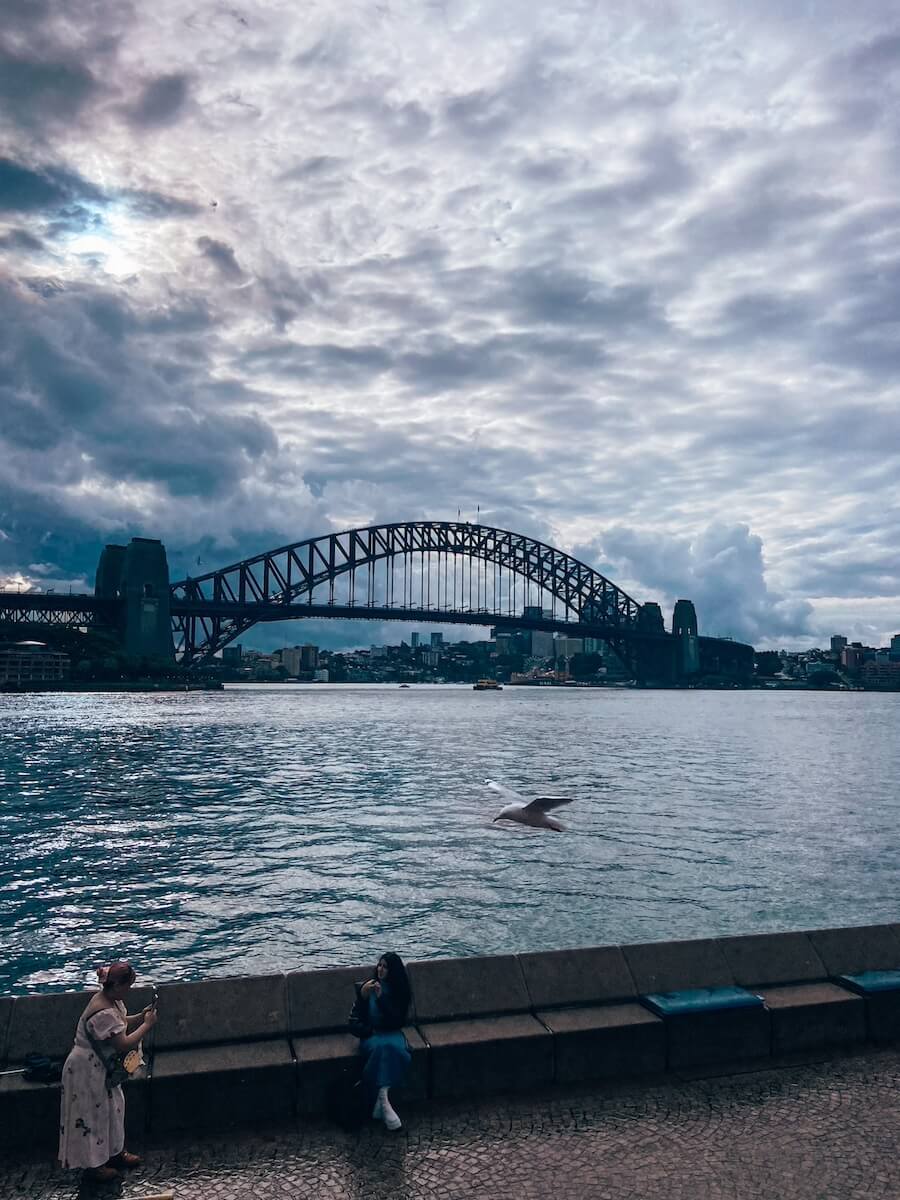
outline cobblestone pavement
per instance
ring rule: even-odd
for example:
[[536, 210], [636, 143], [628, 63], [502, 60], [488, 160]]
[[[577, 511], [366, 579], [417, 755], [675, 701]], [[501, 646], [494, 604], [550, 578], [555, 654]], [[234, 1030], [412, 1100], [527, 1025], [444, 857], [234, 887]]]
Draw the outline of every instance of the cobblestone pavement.
[[76, 1177], [46, 1163], [24, 1162], [0, 1165], [1, 1200], [68, 1200], [87, 1196], [135, 1198], [173, 1189], [177, 1200], [464, 1200], [583, 1200], [856, 1200], [900, 1199], [900, 1050], [886, 1050], [730, 1076], [612, 1087], [559, 1088], [522, 1097], [437, 1105], [408, 1116], [400, 1133], [389, 1134], [374, 1122], [356, 1137], [319, 1122], [206, 1140], [167, 1141], [145, 1147], [145, 1164], [123, 1184], [79, 1193]]

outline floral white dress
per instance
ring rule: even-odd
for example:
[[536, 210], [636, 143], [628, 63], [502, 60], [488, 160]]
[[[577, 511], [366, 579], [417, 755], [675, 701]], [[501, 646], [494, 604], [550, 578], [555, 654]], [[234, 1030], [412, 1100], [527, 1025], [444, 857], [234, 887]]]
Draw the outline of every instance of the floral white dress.
[[106, 1065], [94, 1050], [85, 1030], [86, 1023], [94, 1038], [112, 1055], [116, 1051], [110, 1039], [126, 1030], [126, 1006], [119, 1000], [115, 1009], [105, 1008], [96, 1011], [86, 1020], [88, 1009], [83, 1013], [77, 1025], [74, 1045], [63, 1066], [60, 1129], [59, 1160], [64, 1168], [92, 1168], [101, 1166], [124, 1149], [124, 1098], [121, 1086], [107, 1088]]

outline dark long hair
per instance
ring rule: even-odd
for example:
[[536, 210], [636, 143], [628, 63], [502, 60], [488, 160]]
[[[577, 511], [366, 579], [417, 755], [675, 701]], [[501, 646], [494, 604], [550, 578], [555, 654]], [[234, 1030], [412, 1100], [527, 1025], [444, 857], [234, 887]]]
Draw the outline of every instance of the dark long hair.
[[[389, 951], [382, 954], [377, 962], [384, 961], [388, 969], [388, 983], [392, 1004], [405, 1014], [408, 1010], [411, 999], [411, 990], [407, 972], [404, 963], [397, 953]], [[377, 963], [372, 974], [377, 980]]]

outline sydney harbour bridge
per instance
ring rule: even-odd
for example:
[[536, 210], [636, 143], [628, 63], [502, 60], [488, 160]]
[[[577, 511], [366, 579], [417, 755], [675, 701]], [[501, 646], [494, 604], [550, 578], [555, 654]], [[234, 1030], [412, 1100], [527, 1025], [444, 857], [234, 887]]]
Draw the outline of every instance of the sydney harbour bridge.
[[741, 679], [752, 673], [753, 648], [726, 638], [699, 637], [693, 603], [679, 599], [668, 630], [658, 602], [638, 602], [598, 571], [558, 549], [521, 534], [467, 521], [417, 521], [380, 524], [304, 539], [206, 573], [170, 583], [165, 549], [160, 541], [135, 537], [127, 546], [107, 545], [101, 554], [93, 594], [69, 595], [0, 592], [0, 631], [25, 633], [51, 625], [112, 631], [127, 655], [175, 659], [185, 666], [203, 666], [257, 623], [310, 618], [357, 619], [541, 630], [606, 641], [637, 681], [674, 683], [709, 674]]

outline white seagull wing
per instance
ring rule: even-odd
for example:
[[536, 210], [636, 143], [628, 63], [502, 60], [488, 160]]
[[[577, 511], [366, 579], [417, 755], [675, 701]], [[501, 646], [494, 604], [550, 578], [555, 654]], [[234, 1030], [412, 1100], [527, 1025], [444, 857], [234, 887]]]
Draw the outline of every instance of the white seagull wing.
[[539, 796], [535, 798], [527, 807], [532, 810], [546, 812], [561, 806], [571, 803], [574, 798], [568, 797]]

